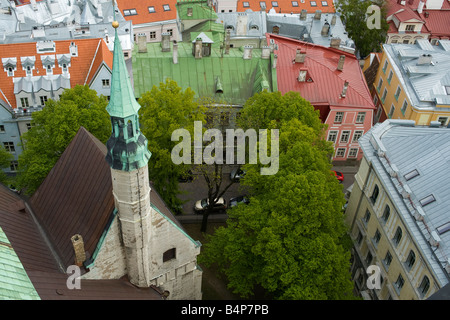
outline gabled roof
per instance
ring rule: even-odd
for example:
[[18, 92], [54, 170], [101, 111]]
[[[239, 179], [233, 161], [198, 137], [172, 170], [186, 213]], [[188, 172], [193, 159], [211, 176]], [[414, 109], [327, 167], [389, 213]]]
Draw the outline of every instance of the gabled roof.
[[[33, 76], [45, 76], [46, 72], [41, 60], [41, 56], [49, 55], [53, 56], [70, 53], [70, 46], [72, 42], [77, 46], [78, 52], [78, 56], [71, 56], [69, 71], [70, 75], [70, 86], [73, 87], [78, 84], [83, 85], [90, 80], [102, 62], [106, 63], [112, 69], [112, 54], [108, 49], [103, 39], [81, 39], [77, 40], [71, 40], [55, 41], [55, 52], [37, 53], [36, 47], [37, 43], [33, 42], [9, 44], [0, 44], [0, 58], [17, 58], [17, 66], [14, 74], [14, 78], [26, 77], [26, 72], [23, 68], [19, 57], [24, 57], [35, 56], [35, 68], [33, 71]], [[0, 72], [0, 88], [14, 108], [16, 105], [16, 101], [14, 93], [14, 88], [13, 77], [8, 77], [1, 67]], [[53, 75], [58, 75], [62, 74], [62, 68], [56, 63], [53, 69]]]
[[[267, 34], [268, 41], [273, 40], [279, 47], [273, 52], [278, 56], [276, 68], [277, 72], [278, 90], [284, 94], [289, 91], [298, 91], [302, 97], [314, 104], [327, 104], [331, 106], [341, 106], [373, 109], [375, 108], [362, 72], [358, 59], [353, 55], [333, 48], [329, 48], [271, 34]], [[298, 48], [306, 53], [305, 63], [293, 63]], [[306, 82], [299, 82], [297, 79], [299, 75], [300, 69], [306, 70], [309, 75]], [[345, 56], [343, 72], [336, 69], [341, 55]], [[349, 84], [345, 98], [340, 98], [346, 80]]]
[[332, 0], [274, 0], [276, 1], [268, 0], [246, 0], [242, 1], [237, 1], [237, 12], [244, 12], [249, 9], [253, 11], [261, 11], [261, 4], [259, 3], [264, 3], [266, 8], [265, 9], [266, 12], [273, 8], [276, 12], [283, 13], [300, 13], [302, 9], [306, 9], [308, 13], [314, 13], [318, 10], [320, 10], [324, 13], [331, 12], [335, 12], [334, 4]]
[[[154, 0], [150, 1], [136, 0], [117, 0], [117, 5], [126, 21], [132, 21], [132, 25], [136, 25], [169, 20], [173, 20], [177, 18], [176, 0]], [[136, 13], [135, 15], [134, 12], [130, 15], [125, 15], [125, 10], [129, 10], [131, 9], [135, 9]], [[164, 10], [163, 5], [169, 5], [170, 10]], [[153, 7], [154, 11], [150, 12], [148, 7]]]

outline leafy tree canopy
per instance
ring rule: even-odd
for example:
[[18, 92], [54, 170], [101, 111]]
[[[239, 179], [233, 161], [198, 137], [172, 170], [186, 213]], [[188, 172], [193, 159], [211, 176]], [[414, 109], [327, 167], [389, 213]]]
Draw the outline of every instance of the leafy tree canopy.
[[0, 183], [7, 185], [10, 181], [10, 180], [6, 174], [1, 170], [10, 166], [11, 162], [14, 158], [12, 154], [7, 151], [6, 150], [3, 146], [0, 146]]
[[111, 133], [110, 117], [106, 110], [107, 100], [104, 96], [99, 97], [96, 92], [87, 86], [78, 85], [71, 89], [64, 90], [58, 101], [48, 100], [43, 110], [32, 113], [32, 128], [22, 136], [24, 143], [24, 151], [19, 157], [19, 173], [17, 179], [18, 186], [27, 194], [32, 194], [40, 185], [80, 128], [82, 126], [105, 144]]

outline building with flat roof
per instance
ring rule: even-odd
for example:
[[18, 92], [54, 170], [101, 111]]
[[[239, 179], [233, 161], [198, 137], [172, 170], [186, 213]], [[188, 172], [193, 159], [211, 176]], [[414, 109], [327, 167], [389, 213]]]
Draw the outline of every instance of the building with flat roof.
[[[357, 292], [367, 299], [422, 300], [431, 296], [449, 283], [450, 277], [450, 200], [448, 194], [448, 187], [450, 159], [450, 128], [435, 126], [420, 126], [411, 120], [388, 120], [377, 124], [358, 141], [364, 155], [357, 173], [345, 214], [346, 220], [350, 228], [350, 236], [354, 240], [352, 274]], [[373, 272], [366, 269], [371, 266], [379, 271], [374, 276], [379, 278], [366, 281]]]

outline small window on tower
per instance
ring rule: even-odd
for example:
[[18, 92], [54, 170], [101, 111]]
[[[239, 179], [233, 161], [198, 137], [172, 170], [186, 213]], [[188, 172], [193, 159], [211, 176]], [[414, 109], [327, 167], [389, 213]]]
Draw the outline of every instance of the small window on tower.
[[163, 253], [163, 262], [165, 262], [176, 258], [176, 248], [171, 248], [173, 249], [170, 249]]

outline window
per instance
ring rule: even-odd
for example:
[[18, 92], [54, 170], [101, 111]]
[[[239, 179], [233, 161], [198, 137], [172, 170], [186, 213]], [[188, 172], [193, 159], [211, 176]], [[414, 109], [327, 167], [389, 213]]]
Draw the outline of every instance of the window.
[[170, 35], [168, 36], [173, 36], [173, 29], [167, 29], [167, 31], [166, 32]]
[[399, 275], [396, 282], [395, 283], [395, 288], [396, 288], [398, 293], [400, 293], [401, 290], [404, 284], [404, 280], [401, 274], [399, 274]]
[[322, 6], [328, 6], [328, 5], [327, 1], [321, 1]]
[[5, 129], [4, 125], [0, 125], [0, 133], [5, 133]]
[[404, 175], [405, 180], [407, 181], [419, 175], [419, 171], [418, 173], [417, 169], [415, 169], [411, 171]]
[[437, 121], [439, 121], [443, 127], [444, 126], [445, 126], [448, 120], [448, 117], [438, 117]]
[[156, 12], [154, 6], [149, 6], [148, 9], [149, 13], [155, 13]]
[[3, 142], [3, 143], [5, 150], [9, 152], [14, 153], [15, 151], [14, 143], [12, 142]]
[[376, 104], [377, 106], [378, 100], [378, 96], [376, 95], [374, 95], [373, 101], [375, 106]]
[[230, 112], [221, 112], [220, 117], [220, 124], [223, 125], [229, 125]]
[[425, 275], [419, 287], [419, 291], [423, 297], [424, 296], [425, 296], [428, 291], [430, 287], [430, 281], [428, 277], [426, 276]]
[[344, 130], [343, 132], [342, 130], [340, 142], [343, 143], [347, 143], [349, 140], [350, 135], [350, 131], [348, 130]]
[[382, 216], [382, 220], [385, 224], [389, 218], [390, 214], [390, 209], [389, 205], [386, 205]]
[[366, 112], [358, 112], [356, 120], [356, 123], [364, 123]]
[[447, 95], [450, 95], [450, 86], [445, 86], [445, 90]]
[[363, 130], [356, 130], [354, 133], [353, 137], [352, 142], [356, 142], [360, 139], [363, 134]]
[[45, 104], [48, 98], [47, 96], [40, 96], [40, 102], [42, 106], [45, 106]]
[[273, 7], [278, 7], [278, 2], [277, 1], [273, 1], [271, 2], [272, 6]]
[[387, 73], [386, 72], [388, 65], [388, 61], [386, 60], [382, 69], [383, 73]]
[[279, 31], [280, 27], [278, 26], [274, 26], [272, 30], [272, 33], [275, 34], [279, 34]]
[[414, 25], [406, 25], [405, 30], [406, 31], [414, 31], [415, 27]]
[[448, 222], [440, 226], [436, 229], [439, 235], [440, 235], [450, 230], [450, 222]]
[[398, 226], [393, 239], [394, 245], [398, 246], [397, 245], [400, 243], [402, 236], [402, 229], [399, 227]]
[[384, 79], [380, 78], [377, 88], [377, 90], [379, 93], [382, 86], [383, 82], [383, 80]]
[[102, 79], [102, 84], [103, 88], [107, 88], [110, 87], [110, 80], [108, 79]]
[[316, 1], [310, 1], [310, 6], [312, 7], [316, 7], [317, 5]]
[[357, 244], [360, 245], [363, 239], [363, 236], [361, 232], [359, 232], [356, 240]]
[[385, 87], [383, 94], [381, 98], [382, 103], [384, 103], [385, 100], [387, 95], [387, 90]]
[[412, 270], [411, 269], [415, 262], [416, 257], [414, 252], [411, 249], [410, 251], [407, 258], [405, 262], [405, 266], [406, 266], [408, 270]]
[[30, 130], [32, 128], [32, 124], [30, 123], [26, 123], [27, 130]]
[[22, 108], [28, 108], [29, 106], [28, 98], [20, 98]]
[[375, 245], [379, 245], [378, 244], [381, 238], [381, 234], [378, 229], [377, 229], [374, 236], [373, 240]]
[[358, 148], [350, 148], [349, 150], [348, 157], [351, 158], [356, 158], [359, 150]]
[[336, 112], [335, 118], [334, 121], [336, 123], [341, 123], [343, 120], [344, 112]]
[[338, 148], [336, 153], [336, 157], [340, 158], [345, 156], [346, 149], [344, 148]]
[[392, 256], [388, 250], [386, 254], [386, 255], [383, 261], [384, 265], [385, 265], [386, 269], [388, 269], [392, 261]]
[[163, 253], [163, 262], [165, 262], [176, 258], [176, 248], [171, 248], [173, 249], [170, 249]]
[[18, 170], [18, 161], [14, 160], [12, 162], [11, 160], [10, 166], [10, 170], [15, 172], [16, 171]]
[[264, 9], [266, 9], [266, 3], [264, 1], [260, 1], [259, 3], [261, 8]]
[[374, 189], [370, 198], [372, 202], [373, 205], [376, 201], [379, 194], [379, 189], [378, 185], [375, 185]]
[[336, 142], [338, 131], [333, 131], [335, 130], [331, 131], [330, 129], [327, 140], [328, 141]]
[[366, 257], [365, 261], [367, 265], [370, 265], [373, 259], [373, 256], [370, 251], [369, 251]]
[[250, 7], [249, 2], [245, 1], [243, 3], [243, 7], [247, 8]]
[[401, 90], [400, 86], [398, 86], [394, 96], [396, 100], [397, 101], [398, 101], [399, 95], [400, 95], [402, 90]]
[[163, 5], [164, 12], [165, 11], [170, 11], [171, 10], [169, 5], [167, 4]]
[[366, 210], [366, 212], [363, 218], [363, 221], [366, 226], [367, 224], [370, 220], [371, 214], [369, 210]]
[[291, 2], [293, 7], [298, 7], [299, 5], [297, 1], [293, 1]]
[[403, 42], [401, 43], [405, 44], [409, 44], [409, 40], [403, 40]]
[[391, 119], [395, 111], [395, 106], [393, 105], [392, 104], [390, 110], [388, 114], [388, 118]]
[[53, 65], [49, 64], [46, 66], [46, 71], [48, 76], [49, 75], [53, 74], [52, 71], [52, 66]]
[[152, 31], [150, 32], [149, 33], [150, 39], [156, 39], [156, 31]]
[[136, 9], [127, 9], [123, 10], [123, 12], [124, 16], [137, 15], [137, 13]]
[[32, 70], [30, 66], [27, 66], [26, 69], [26, 75], [28, 76], [32, 76]]
[[421, 203], [422, 207], [427, 205], [437, 200], [435, 198], [433, 195], [434, 194], [431, 194], [429, 195], [428, 196], [424, 198], [419, 201]]
[[404, 101], [402, 106], [401, 109], [402, 114], [405, 115], [407, 108], [408, 104], [406, 98], [405, 101]]
[[387, 81], [390, 85], [393, 76], [393, 72], [392, 69], [389, 73], [387, 80]]

